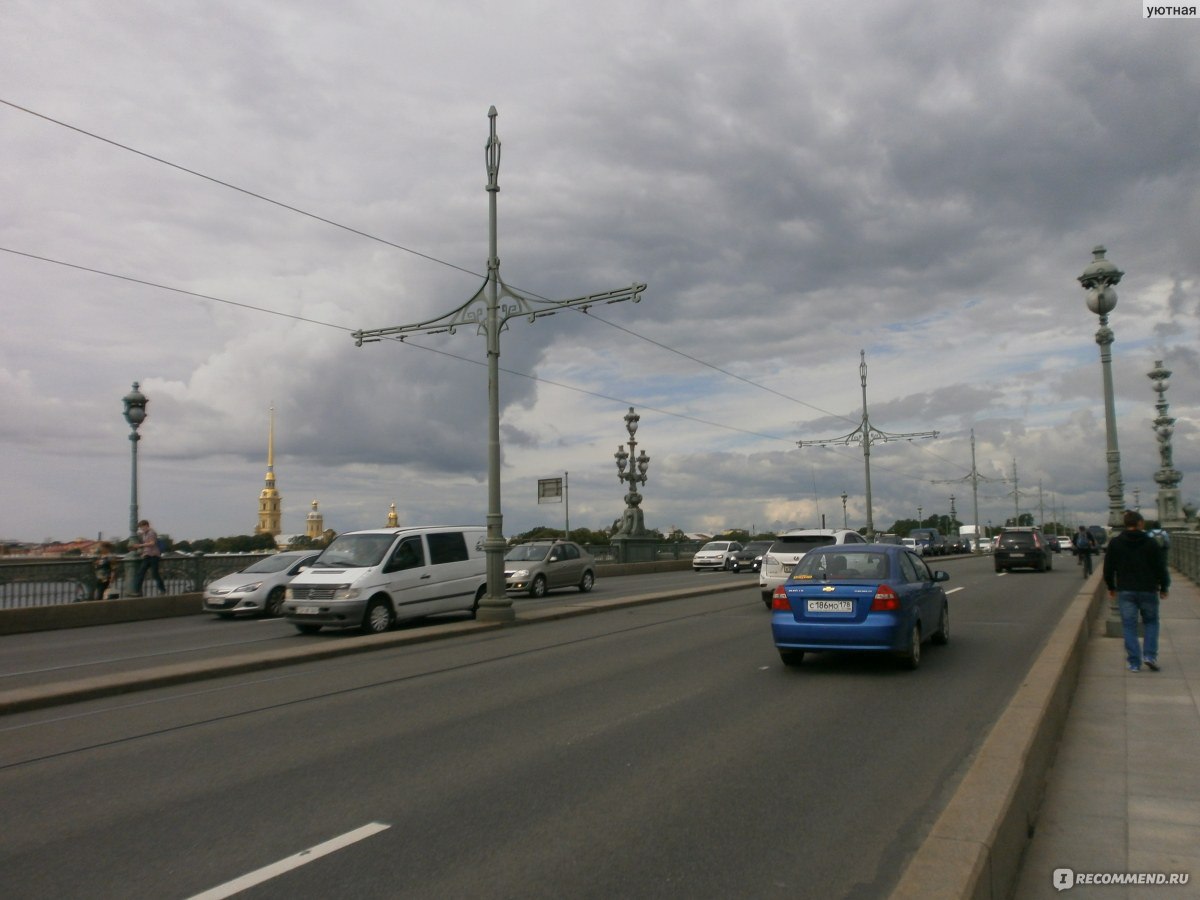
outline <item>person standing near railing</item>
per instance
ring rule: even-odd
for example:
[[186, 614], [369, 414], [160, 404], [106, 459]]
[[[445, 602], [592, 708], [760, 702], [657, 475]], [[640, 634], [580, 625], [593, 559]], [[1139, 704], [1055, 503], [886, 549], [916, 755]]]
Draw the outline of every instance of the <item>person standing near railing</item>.
[[118, 561], [113, 552], [112, 543], [104, 542], [99, 547], [99, 554], [93, 565], [96, 584], [93, 600], [104, 600], [107, 593], [112, 586], [118, 570]]
[[140, 596], [143, 582], [147, 572], [151, 572], [160, 593], [166, 593], [166, 587], [159, 570], [161, 555], [161, 550], [157, 533], [151, 528], [149, 521], [143, 519], [138, 524], [138, 543], [134, 545], [134, 549], [140, 552], [141, 557], [138, 563], [132, 594], [134, 596]]

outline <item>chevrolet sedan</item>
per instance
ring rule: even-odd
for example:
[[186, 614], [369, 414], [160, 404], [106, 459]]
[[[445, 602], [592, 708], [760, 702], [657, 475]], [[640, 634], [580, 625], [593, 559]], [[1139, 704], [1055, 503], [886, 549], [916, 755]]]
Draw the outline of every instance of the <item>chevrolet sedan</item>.
[[811, 550], [802, 559], [788, 579], [773, 591], [771, 610], [773, 640], [784, 664], [797, 667], [808, 651], [859, 651], [893, 654], [909, 670], [919, 667], [923, 643], [947, 644], [950, 631], [948, 601], [941, 584], [950, 578], [945, 571], [931, 571], [920, 556], [900, 545], [868, 544], [828, 546]]

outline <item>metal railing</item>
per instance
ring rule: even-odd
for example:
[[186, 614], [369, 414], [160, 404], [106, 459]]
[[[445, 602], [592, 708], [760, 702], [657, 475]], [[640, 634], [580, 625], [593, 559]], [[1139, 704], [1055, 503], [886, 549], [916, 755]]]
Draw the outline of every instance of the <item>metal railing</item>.
[[[95, 596], [98, 585], [94, 570], [94, 557], [81, 557], [72, 559], [40, 560], [0, 560], [0, 609], [56, 605], [90, 600]], [[158, 594], [176, 595], [202, 591], [208, 583], [225, 575], [240, 571], [269, 553], [242, 553], [187, 556], [166, 554], [160, 560], [159, 573], [166, 587], [166, 591], [158, 591], [153, 578], [148, 576], [142, 585], [141, 594], [146, 597]], [[116, 577], [109, 591], [126, 597], [126, 583], [136, 571], [137, 559], [118, 559], [116, 563]]]
[[1200, 532], [1194, 531], [1172, 531], [1170, 537], [1169, 565], [1174, 569], [1189, 578], [1192, 582], [1200, 584]]

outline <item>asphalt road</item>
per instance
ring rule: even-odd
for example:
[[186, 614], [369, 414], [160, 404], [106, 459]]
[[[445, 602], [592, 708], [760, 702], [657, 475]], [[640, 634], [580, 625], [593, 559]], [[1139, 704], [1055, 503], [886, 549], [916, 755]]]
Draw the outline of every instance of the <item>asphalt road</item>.
[[[920, 671], [907, 673], [881, 657], [813, 655], [797, 670], [784, 669], [773, 650], [756, 580], [746, 576], [746, 590], [642, 606], [9, 716], [0, 719], [0, 792], [6, 813], [0, 855], [6, 894], [23, 897], [165, 897], [222, 896], [252, 881], [244, 897], [878, 897], [887, 893], [1081, 581], [1078, 568], [1061, 556], [1054, 573], [993, 575], [989, 559], [933, 562], [951, 572], [951, 645], [927, 649]], [[75, 653], [88, 653], [86, 634], [131, 626], [79, 630]], [[283, 623], [217, 623], [248, 631]], [[736, 576], [681, 574], [692, 580]]]

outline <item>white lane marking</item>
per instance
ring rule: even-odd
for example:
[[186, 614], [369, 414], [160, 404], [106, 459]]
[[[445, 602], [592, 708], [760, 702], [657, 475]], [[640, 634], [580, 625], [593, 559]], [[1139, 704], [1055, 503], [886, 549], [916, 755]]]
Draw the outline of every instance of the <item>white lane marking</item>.
[[196, 895], [189, 900], [221, 900], [313, 861], [323, 856], [339, 850], [389, 828], [390, 824], [371, 823], [339, 836], [250, 873]]
[[947, 595], [955, 593], [964, 589], [961, 585], [960, 587], [956, 587], [945, 591]]

